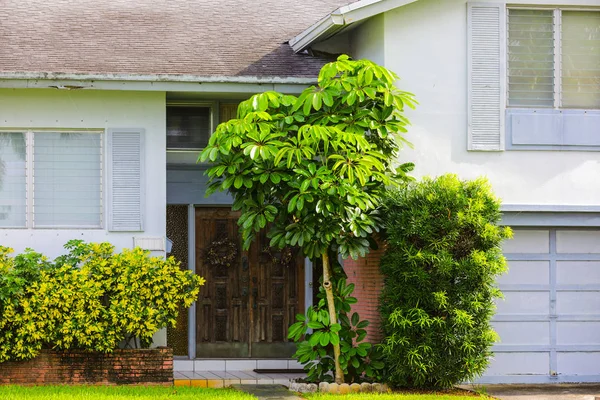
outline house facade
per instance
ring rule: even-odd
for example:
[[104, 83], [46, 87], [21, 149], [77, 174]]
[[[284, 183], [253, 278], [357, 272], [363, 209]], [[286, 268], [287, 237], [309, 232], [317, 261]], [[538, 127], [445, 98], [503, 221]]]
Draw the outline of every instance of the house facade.
[[[415, 93], [421, 105], [407, 114], [412, 124], [407, 137], [415, 146], [402, 151], [401, 160], [415, 162], [417, 176], [455, 173], [465, 179], [485, 175], [503, 202], [504, 223], [513, 227], [515, 235], [504, 247], [510, 271], [498, 281], [506, 299], [499, 302], [494, 325], [502, 340], [494, 347], [495, 357], [481, 382], [533, 383], [598, 381], [600, 377], [600, 337], [598, 333], [600, 296], [600, 244], [599, 215], [600, 187], [596, 183], [600, 170], [600, 35], [600, 9], [597, 1], [560, 1], [546, 0], [510, 1], [421, 0], [379, 2], [361, 7], [341, 7], [290, 41], [296, 51], [306, 48], [327, 49], [334, 52], [348, 52], [357, 58], [368, 57], [399, 73], [401, 89]], [[377, 263], [360, 261], [356, 279], [363, 282], [362, 276]]]
[[[249, 252], [241, 252], [237, 243], [236, 214], [230, 211], [231, 200], [225, 193], [204, 197], [206, 165], [196, 164], [197, 155], [218, 123], [234, 117], [237, 103], [255, 93], [272, 90], [293, 94], [314, 83], [320, 66], [340, 53], [374, 60], [399, 74], [399, 88], [415, 93], [421, 105], [407, 114], [412, 123], [408, 136], [415, 148], [402, 150], [401, 160], [416, 162], [416, 176], [456, 173], [465, 179], [486, 175], [504, 204], [504, 223], [514, 228], [515, 237], [504, 246], [511, 271], [499, 281], [507, 299], [499, 302], [494, 324], [502, 340], [495, 348], [495, 357], [481, 382], [600, 382], [600, 187], [596, 183], [600, 168], [600, 12], [596, 0], [542, 0], [516, 1], [417, 0], [305, 1], [299, 4], [270, 1], [242, 5], [230, 0], [217, 7], [201, 1], [137, 2], [134, 7], [125, 2], [56, 0], [51, 3], [9, 1], [0, 13], [5, 15], [0, 37], [0, 243], [20, 251], [29, 246], [50, 256], [58, 256], [67, 240], [109, 241], [119, 249], [138, 245], [158, 255], [171, 254], [208, 281], [194, 307], [182, 315], [177, 330], [158, 333], [154, 343], [174, 345], [178, 370], [279, 368], [297, 368], [285, 331], [295, 315], [313, 302], [313, 266], [298, 255], [272, 252], [261, 237]], [[357, 287], [367, 317], [376, 317], [377, 263], [373, 258], [344, 264]], [[211, 251], [234, 260], [232, 267], [211, 263]]]

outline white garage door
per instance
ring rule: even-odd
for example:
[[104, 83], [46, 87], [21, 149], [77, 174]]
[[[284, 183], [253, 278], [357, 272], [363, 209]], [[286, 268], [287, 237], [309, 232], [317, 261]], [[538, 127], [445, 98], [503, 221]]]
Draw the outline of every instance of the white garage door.
[[493, 324], [500, 336], [501, 342], [494, 347], [495, 356], [481, 381], [485, 383], [503, 382], [509, 383], [580, 382], [600, 382], [600, 230], [550, 229], [514, 229], [514, 239], [506, 242], [504, 249], [509, 265], [509, 272], [498, 280], [506, 300], [499, 300], [497, 311]]

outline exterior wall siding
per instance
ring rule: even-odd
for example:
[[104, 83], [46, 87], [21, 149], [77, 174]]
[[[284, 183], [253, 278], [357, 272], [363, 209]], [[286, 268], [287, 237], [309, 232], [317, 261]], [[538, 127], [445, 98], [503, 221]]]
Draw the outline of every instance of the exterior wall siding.
[[[406, 148], [401, 152], [400, 160], [415, 162], [415, 176], [437, 176], [444, 173], [456, 173], [465, 179], [486, 175], [505, 204], [600, 205], [600, 186], [595, 183], [600, 172], [600, 153], [573, 151], [536, 151], [530, 150], [490, 152], [467, 151], [467, 0], [420, 0], [406, 6], [398, 8], [372, 20], [384, 20], [380, 25], [365, 23], [357, 28], [353, 48], [355, 57], [370, 57], [378, 53], [379, 39], [365, 40], [370, 37], [378, 38], [383, 25], [384, 33], [384, 64], [400, 76], [399, 88], [415, 94], [420, 104], [416, 110], [408, 110], [407, 115], [412, 123], [406, 138], [414, 144], [414, 149]], [[583, 6], [597, 5], [597, 1], [581, 0], [545, 1], [517, 0], [509, 4], [543, 4]], [[498, 3], [498, 0], [482, 0], [481, 3]], [[380, 60], [378, 55], [373, 59]]]
[[368, 20], [351, 32], [351, 39], [350, 48], [354, 58], [358, 59], [365, 58], [380, 64], [384, 65], [386, 61], [385, 46], [384, 48], [386, 31], [385, 18], [384, 13]]
[[[110, 232], [106, 230], [106, 201], [104, 200], [103, 229], [0, 229], [0, 244], [14, 248], [19, 253], [28, 246], [50, 257], [55, 257], [62, 253], [62, 247], [68, 240], [75, 239], [98, 242], [103, 241], [111, 242], [118, 250], [133, 247], [133, 236], [164, 237], [166, 232], [166, 148], [165, 92], [133, 92], [35, 89], [0, 89], [0, 129], [14, 128], [105, 129], [104, 148], [106, 150], [106, 131], [110, 128], [143, 128], [145, 132], [145, 170], [146, 188], [144, 232]], [[160, 255], [165, 253], [155, 251], [155, 255]], [[105, 161], [103, 171], [107, 171]]]

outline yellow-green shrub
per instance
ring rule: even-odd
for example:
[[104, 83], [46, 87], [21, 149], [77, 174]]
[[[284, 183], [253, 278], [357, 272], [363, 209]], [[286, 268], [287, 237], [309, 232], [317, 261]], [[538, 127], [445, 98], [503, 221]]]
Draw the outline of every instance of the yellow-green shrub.
[[36, 332], [35, 323], [25, 317], [24, 309], [28, 307], [32, 293], [28, 288], [29, 283], [39, 281], [41, 273], [51, 265], [46, 258], [39, 253], [29, 250], [13, 258], [9, 256], [13, 252], [11, 248], [0, 246], [0, 362], [8, 360], [17, 360], [33, 358], [42, 347], [42, 342], [30, 333]]
[[0, 362], [12, 359], [26, 359], [35, 356], [42, 346], [58, 349], [84, 349], [94, 351], [109, 352], [135, 337], [139, 339], [142, 345], [149, 345], [153, 334], [163, 327], [175, 325], [180, 303], [188, 308], [197, 297], [204, 279], [181, 269], [173, 258], [151, 257], [148, 252], [138, 248], [114, 254], [114, 246], [108, 243], [85, 243], [81, 241], [71, 241], [65, 246], [70, 252], [50, 263], [39, 254], [29, 251], [12, 259], [8, 256], [10, 249], [0, 247], [0, 272], [5, 277], [0, 279]]

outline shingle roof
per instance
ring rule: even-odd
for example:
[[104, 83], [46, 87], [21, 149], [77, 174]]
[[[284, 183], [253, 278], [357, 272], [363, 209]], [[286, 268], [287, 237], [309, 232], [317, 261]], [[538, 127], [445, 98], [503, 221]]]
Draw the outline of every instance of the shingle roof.
[[287, 41], [334, 9], [353, 1], [345, 0], [92, 0], [2, 0], [0, 8], [0, 72], [34, 72], [112, 74], [185, 74], [203, 76], [314, 77], [325, 60], [321, 57], [293, 53]]

